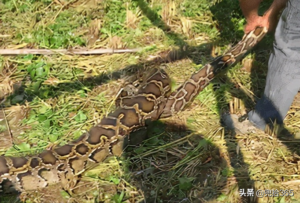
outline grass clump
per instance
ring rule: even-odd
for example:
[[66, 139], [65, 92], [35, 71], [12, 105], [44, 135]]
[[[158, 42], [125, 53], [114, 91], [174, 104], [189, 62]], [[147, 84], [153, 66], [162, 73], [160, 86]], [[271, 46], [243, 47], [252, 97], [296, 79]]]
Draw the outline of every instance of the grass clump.
[[[179, 85], [195, 71], [228, 49], [233, 44], [241, 39], [245, 22], [237, 1], [224, 0], [220, 1], [197, 0], [171, 1], [116, 0], [102, 1], [83, 0], [75, 1], [38, 1], [32, 0], [18, 1], [2, 0], [0, 4], [1, 9], [0, 48], [135, 48], [140, 47], [145, 48], [142, 52], [128, 54], [92, 56], [77, 56], [59, 55], [43, 56], [33, 55], [0, 57], [0, 103], [3, 107], [0, 111], [1, 154], [18, 156], [36, 153], [44, 149], [66, 143], [77, 138], [114, 109], [114, 99], [125, 76], [135, 74], [135, 70], [141, 67], [164, 67], [172, 78], [175, 87]], [[300, 194], [296, 184], [299, 178], [298, 142], [284, 142], [279, 139], [262, 133], [252, 134], [246, 137], [232, 135], [224, 130], [220, 122], [220, 115], [224, 112], [243, 114], [252, 109], [264, 88], [268, 57], [271, 47], [272, 37], [268, 36], [243, 61], [231, 69], [222, 73], [206, 88], [186, 110], [171, 118], [152, 123], [150, 127], [132, 134], [124, 154], [121, 158], [112, 157], [85, 173], [74, 194], [69, 194], [58, 187], [53, 187], [41, 192], [28, 194], [23, 199], [28, 202], [165, 202], [250, 202], [250, 199], [242, 199], [239, 194], [239, 189], [294, 189], [294, 197], [277, 198], [265, 197], [254, 201], [259, 202], [296, 202]], [[294, 103], [286, 119], [287, 126], [294, 131], [299, 130], [297, 110], [300, 106]], [[261, 10], [265, 9], [270, 2], [262, 5]]]

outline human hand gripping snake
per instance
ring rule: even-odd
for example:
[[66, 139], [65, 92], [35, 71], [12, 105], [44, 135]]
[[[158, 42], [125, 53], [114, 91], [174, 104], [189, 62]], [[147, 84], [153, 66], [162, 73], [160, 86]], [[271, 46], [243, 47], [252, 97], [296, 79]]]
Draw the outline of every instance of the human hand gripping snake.
[[256, 29], [245, 35], [242, 40], [223, 55], [217, 58], [211, 63], [207, 64], [188, 79], [176, 90], [171, 93], [170, 79], [166, 73], [162, 70], [152, 69], [146, 74], [137, 74], [133, 82], [129, 83], [121, 89], [116, 102], [116, 110], [106, 117], [102, 118], [101, 122], [92, 128], [78, 139], [67, 144], [50, 150], [46, 150], [39, 154], [31, 156], [17, 157], [0, 156], [0, 183], [6, 179], [12, 182], [15, 188], [22, 192], [46, 187], [57, 183], [61, 183], [64, 189], [68, 190], [77, 184], [79, 176], [89, 168], [94, 165], [105, 160], [109, 156], [116, 155], [120, 155], [117, 149], [120, 142], [131, 132], [141, 127], [145, 126], [145, 121], [169, 117], [184, 109], [210, 82], [219, 72], [235, 62], [260, 41], [267, 32], [266, 28], [258, 27]]

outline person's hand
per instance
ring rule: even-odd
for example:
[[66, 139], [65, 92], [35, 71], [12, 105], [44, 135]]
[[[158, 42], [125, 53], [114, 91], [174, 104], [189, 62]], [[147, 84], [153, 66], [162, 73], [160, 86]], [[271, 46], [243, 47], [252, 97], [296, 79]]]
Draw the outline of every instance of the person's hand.
[[253, 30], [257, 27], [266, 27], [268, 31], [269, 32], [273, 32], [275, 29], [278, 21], [276, 17], [277, 16], [271, 15], [271, 13], [270, 12], [266, 12], [263, 16], [257, 16], [259, 15], [252, 16], [247, 19], [246, 18], [247, 24], [245, 25], [244, 32], [247, 33], [248, 33]]

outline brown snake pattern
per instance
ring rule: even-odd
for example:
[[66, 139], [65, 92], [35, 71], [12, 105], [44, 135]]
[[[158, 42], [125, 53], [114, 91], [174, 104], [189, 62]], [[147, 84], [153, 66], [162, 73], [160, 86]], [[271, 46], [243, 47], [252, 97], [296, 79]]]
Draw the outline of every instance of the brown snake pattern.
[[18, 191], [33, 190], [46, 187], [48, 185], [55, 184], [60, 182], [66, 191], [72, 188], [77, 184], [79, 175], [89, 168], [102, 161], [111, 155], [120, 155], [118, 149], [121, 142], [129, 133], [145, 125], [146, 120], [156, 120], [160, 118], [171, 116], [182, 110], [206, 87], [216, 74], [228, 66], [232, 64], [260, 41], [267, 32], [265, 28], [257, 28], [244, 36], [242, 40], [223, 55], [217, 58], [211, 63], [206, 65], [201, 69], [195, 73], [176, 90], [171, 94], [170, 79], [163, 70], [153, 69], [146, 74], [141, 73], [134, 77], [134, 82], [128, 83], [120, 92], [116, 101], [117, 109], [106, 117], [102, 118], [101, 122], [92, 128], [78, 139], [70, 143], [60, 147], [44, 151], [38, 155], [23, 157], [10, 157], [0, 156], [0, 183], [6, 179], [10, 180]]

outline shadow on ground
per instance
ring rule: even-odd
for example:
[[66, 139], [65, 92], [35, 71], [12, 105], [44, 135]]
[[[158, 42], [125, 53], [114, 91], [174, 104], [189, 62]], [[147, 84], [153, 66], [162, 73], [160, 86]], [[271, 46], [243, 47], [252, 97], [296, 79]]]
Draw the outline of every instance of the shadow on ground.
[[[242, 67], [251, 73], [250, 77], [252, 86], [250, 90], [254, 93], [255, 97], [251, 97], [240, 87], [235, 84], [231, 83], [231, 88], [230, 92], [232, 96], [242, 100], [248, 113], [252, 108], [253, 110], [255, 105], [263, 93], [265, 85], [265, 81], [267, 73], [268, 58], [272, 49], [273, 35], [270, 34], [262, 40], [259, 45], [254, 48], [253, 52], [255, 56], [252, 61], [249, 67]], [[245, 192], [249, 189], [255, 189], [253, 179], [249, 175], [250, 173], [248, 164], [245, 163], [242, 156], [238, 156], [241, 152], [232, 151], [231, 165], [235, 170], [235, 177], [237, 178], [239, 190], [244, 188]], [[220, 32], [222, 39], [230, 36], [228, 33], [230, 29], [234, 29], [234, 25], [230, 22], [230, 16], [225, 16], [218, 12], [220, 8], [224, 8], [232, 2], [228, 0], [224, 0], [212, 7], [211, 10], [220, 26]], [[287, 146], [291, 153], [295, 153], [299, 156], [300, 151], [298, 146], [300, 141], [287, 142], [286, 140], [291, 138], [292, 133], [283, 126], [281, 133], [277, 138]], [[230, 80], [226, 75], [221, 75], [212, 82], [219, 85], [228, 81]], [[222, 91], [215, 91], [216, 101], [221, 101], [225, 96], [225, 92], [221, 90]], [[238, 148], [238, 144], [230, 142], [233, 137], [227, 134], [226, 142], [227, 146], [234, 145], [234, 148]], [[268, 2], [261, 5], [260, 10], [261, 15], [270, 5]], [[252, 199], [245, 197], [242, 202], [258, 202], [258, 199]], [[270, 102], [266, 105], [275, 112], [277, 111], [276, 107]], [[220, 115], [224, 113], [224, 109], [222, 109], [222, 104], [218, 103]], [[297, 158], [291, 162], [297, 162]], [[275, 131], [275, 129], [270, 129], [270, 131]], [[237, 133], [233, 132], [233, 136]], [[240, 177], [245, 177], [242, 179], [238, 178]], [[285, 118], [279, 118], [282, 120]], [[220, 122], [222, 124], [221, 119]]]
[[[168, 147], [157, 150], [155, 157], [160, 157], [155, 159], [150, 152], [147, 155], [147, 150], [152, 150], [155, 146], [163, 144], [157, 141], [147, 146], [147, 141], [139, 148], [141, 153], [137, 153], [137, 148], [130, 145], [136, 145], [136, 143], [130, 143], [125, 155], [132, 160], [132, 165], [128, 167], [130, 171], [133, 171], [132, 180], [144, 193], [147, 202], [154, 202], [157, 196], [161, 196], [164, 202], [170, 201], [170, 195], [174, 198], [172, 202], [178, 202], [182, 195], [188, 196], [189, 188], [178, 188], [180, 180], [173, 182], [169, 182], [166, 180], [159, 180], [160, 178], [168, 175], [173, 176], [179, 174], [172, 174], [171, 168], [184, 159], [186, 154], [177, 154]], [[159, 18], [158, 14], [151, 10], [146, 2], [142, 0], [138, 0], [138, 5], [145, 16], [150, 19], [153, 24], [163, 30], [168, 37], [175, 39], [178, 49], [167, 52], [161, 53], [161, 56], [151, 61], [138, 63], [127, 67], [122, 70], [115, 72], [106, 73], [99, 76], [79, 81], [73, 84], [62, 84], [57, 87], [52, 87], [54, 92], [59, 89], [74, 91], [79, 90], [82, 84], [91, 86], [104, 84], [113, 78], [115, 80], [120, 78], [123, 72], [134, 74], [137, 70], [147, 66], [154, 66], [163, 63], [173, 62], [187, 57], [193, 60], [197, 64], [201, 63], [198, 54], [211, 53], [210, 49], [215, 42], [194, 47], [188, 46], [182, 37], [175, 33]], [[226, 185], [227, 178], [222, 176], [217, 185], [216, 183], [216, 175], [226, 167], [225, 162], [221, 157], [216, 147], [207, 141], [203, 140], [202, 135], [196, 134], [188, 139], [192, 139], [191, 145], [184, 141], [183, 145], [196, 148], [198, 142], [203, 145], [196, 149], [200, 156], [196, 159], [198, 163], [193, 168], [195, 174], [195, 179], [191, 180], [193, 185], [197, 185], [199, 194], [197, 197], [207, 201], [214, 200], [221, 194], [212, 192], [221, 191]], [[243, 189], [254, 188], [254, 183], [249, 176], [249, 167], [244, 161], [242, 156], [237, 153], [237, 143], [232, 141], [236, 138], [227, 135], [225, 138], [230, 156], [230, 164], [235, 170], [234, 175], [238, 183], [239, 189]], [[241, 15], [238, 4], [231, 8], [227, 7], [229, 0], [224, 0], [212, 7], [211, 10], [219, 24], [220, 35], [223, 42], [227, 42], [233, 39], [241, 39], [243, 32], [237, 31], [230, 19], [230, 15], [226, 16], [217, 11], [225, 8], [229, 9], [229, 14], [231, 9], [235, 9], [234, 15]], [[259, 56], [263, 50], [271, 50], [270, 38], [263, 40], [259, 46], [253, 50], [256, 54], [255, 63], [252, 64], [251, 77], [252, 84], [256, 85], [253, 89], [254, 95], [259, 95], [263, 92], [266, 69], [261, 70], [258, 63], [266, 64], [266, 59]], [[134, 133], [138, 138], [141, 135], [150, 134], [150, 140], [161, 133], [154, 130], [157, 129], [164, 132], [167, 127], [177, 136], [171, 137], [164, 135], [163, 140], [164, 144], [171, 143], [177, 139], [187, 136], [192, 132], [187, 129], [180, 130], [177, 125], [160, 124], [159, 122], [147, 131], [139, 131]], [[239, 88], [231, 93], [235, 96], [244, 101], [247, 110], [251, 110], [256, 102], [251, 100], [244, 91]], [[214, 84], [221, 84], [229, 81], [224, 72], [213, 81]], [[297, 147], [298, 143], [292, 143], [284, 142], [291, 151], [300, 155], [299, 149]], [[11, 97], [24, 93], [26, 85], [22, 85]], [[216, 91], [216, 101], [221, 101], [224, 96], [225, 92]], [[244, 198], [243, 202], [257, 202], [257, 199]], [[29, 102], [35, 97], [35, 94], [27, 93]], [[149, 180], [157, 179], [157, 185], [149, 185]], [[220, 114], [224, 110], [220, 102], [219, 106]], [[169, 188], [177, 188], [173, 193], [169, 191]], [[132, 140], [139, 140], [132, 135]], [[231, 35], [236, 32], [236, 36]], [[167, 157], [168, 152], [171, 155]], [[183, 177], [184, 173], [179, 176]], [[238, 178], [243, 176], [243, 179]], [[167, 175], [160, 175], [163, 173]], [[145, 138], [142, 138], [139, 142]]]
[[[175, 123], [169, 119], [165, 122], [158, 121], [151, 123], [147, 130], [137, 131], [131, 135], [131, 140], [135, 140], [128, 145], [125, 155], [130, 159], [130, 165], [128, 168], [131, 174], [131, 181], [136, 186], [142, 190], [145, 198], [144, 202], [197, 202], [212, 201], [220, 195], [227, 182], [227, 175], [222, 173], [226, 171], [227, 163], [220, 153], [218, 148], [208, 140], [207, 140], [200, 134], [192, 131], [188, 127], [177, 122]], [[137, 147], [136, 141], [135, 136], [141, 138], [141, 136], [146, 136], [147, 140]]]
[[[126, 179], [130, 184], [135, 186], [142, 193], [145, 198], [142, 202], [191, 202], [213, 201], [216, 197], [220, 196], [222, 190], [227, 183], [227, 174], [223, 172], [227, 170], [227, 162], [221, 155], [218, 148], [200, 134], [194, 132], [184, 125], [170, 120], [163, 122], [159, 121], [151, 122], [146, 129], [141, 129], [130, 134], [124, 143], [125, 152], [121, 159], [123, 160], [130, 160], [130, 165], [123, 165], [121, 169], [127, 171]], [[52, 195], [61, 191], [60, 187], [56, 186], [47, 189], [26, 194], [30, 198], [38, 199], [42, 202], [62, 202], [66, 200], [60, 195]], [[72, 197], [78, 201], [83, 202], [88, 195], [81, 195], [84, 194], [96, 193], [86, 186], [88, 185], [93, 189], [93, 182], [80, 181]], [[12, 194], [9, 190], [9, 194], [4, 196], [8, 202], [18, 202], [17, 193]], [[115, 192], [119, 190], [115, 184], [108, 185], [103, 186], [108, 190]], [[101, 194], [101, 189], [94, 186], [98, 194]], [[102, 202], [101, 195], [98, 196], [97, 202]], [[122, 163], [129, 163], [126, 161], [122, 161]], [[192, 196], [190, 201], [188, 196]]]

